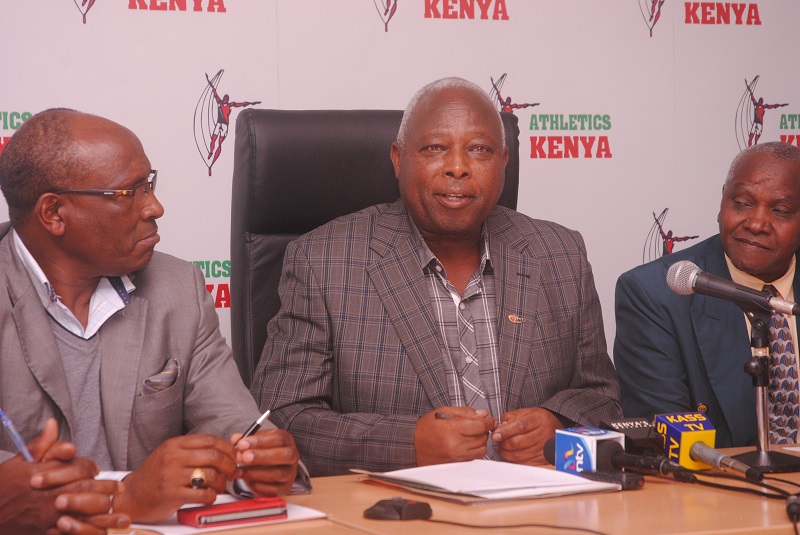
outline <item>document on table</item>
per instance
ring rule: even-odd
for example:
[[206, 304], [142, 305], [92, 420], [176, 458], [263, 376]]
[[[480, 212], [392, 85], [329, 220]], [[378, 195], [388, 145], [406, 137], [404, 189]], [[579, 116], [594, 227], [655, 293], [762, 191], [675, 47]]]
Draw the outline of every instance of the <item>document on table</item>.
[[408, 491], [465, 503], [478, 503], [488, 501], [541, 497], [589, 492], [620, 490], [620, 485], [591, 481], [575, 475], [550, 469], [489, 460], [474, 460], [466, 462], [441, 464], [380, 473], [354, 469], [350, 471], [366, 476], [366, 481], [389, 485], [402, 488]]
[[[327, 518], [326, 514], [317, 510], [295, 504], [287, 503], [287, 519], [266, 520], [235, 524], [197, 528], [178, 523], [177, 515], [173, 514], [170, 518], [155, 524], [133, 524], [131, 528], [151, 531], [164, 535], [187, 535], [224, 530], [230, 530], [239, 527], [262, 525], [269, 525], [304, 520]], [[214, 504], [230, 502], [238, 499], [233, 496], [226, 494], [220, 494]]]

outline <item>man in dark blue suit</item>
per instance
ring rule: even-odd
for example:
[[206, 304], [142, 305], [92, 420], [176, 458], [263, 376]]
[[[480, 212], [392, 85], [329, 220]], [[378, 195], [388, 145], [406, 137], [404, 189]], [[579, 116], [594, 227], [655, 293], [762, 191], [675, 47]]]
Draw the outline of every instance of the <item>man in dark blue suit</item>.
[[[622, 390], [622, 406], [627, 417], [651, 417], [655, 414], [691, 411], [705, 412], [717, 430], [716, 447], [753, 445], [756, 441], [755, 389], [742, 367], [750, 356], [749, 325], [741, 309], [731, 302], [698, 294], [678, 295], [667, 286], [666, 277], [669, 266], [680, 260], [689, 260], [704, 271], [758, 290], [768, 283], [776, 287], [783, 299], [794, 301], [799, 297], [800, 273], [796, 268], [796, 258], [800, 244], [800, 149], [781, 142], [754, 145], [740, 153], [732, 162], [723, 190], [718, 220], [720, 233], [689, 248], [628, 271], [619, 278], [616, 289], [616, 335], [614, 355]], [[793, 339], [798, 340], [795, 318], [788, 317]]]

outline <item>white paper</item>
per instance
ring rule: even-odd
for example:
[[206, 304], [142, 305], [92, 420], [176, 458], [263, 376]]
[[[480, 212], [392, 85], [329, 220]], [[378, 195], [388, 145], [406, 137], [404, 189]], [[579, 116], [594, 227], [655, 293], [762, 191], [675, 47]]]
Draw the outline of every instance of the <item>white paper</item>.
[[551, 469], [487, 460], [474, 460], [466, 462], [441, 464], [400, 470], [377, 474], [412, 484], [422, 485], [432, 490], [439, 490], [452, 493], [468, 494], [490, 499], [504, 499], [516, 497], [604, 490], [619, 490], [619, 485], [588, 480], [576, 475]]

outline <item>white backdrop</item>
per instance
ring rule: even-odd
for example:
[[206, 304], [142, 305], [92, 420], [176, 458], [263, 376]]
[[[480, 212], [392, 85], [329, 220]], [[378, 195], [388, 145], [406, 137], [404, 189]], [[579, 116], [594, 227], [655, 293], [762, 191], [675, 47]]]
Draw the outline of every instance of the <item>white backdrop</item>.
[[[230, 331], [228, 280], [230, 197], [234, 124], [241, 107], [232, 108], [230, 132], [209, 175], [208, 130], [217, 116], [205, 76], [213, 77], [219, 94], [237, 103], [259, 101], [256, 107], [287, 109], [402, 109], [416, 89], [440, 76], [464, 76], [490, 91], [494, 80], [511, 105], [538, 104], [512, 108], [521, 125], [520, 211], [579, 230], [585, 237], [603, 307], [609, 346], [614, 339], [613, 296], [616, 277], [662, 247], [652, 231], [655, 216], [668, 208], [662, 227], [678, 236], [715, 234], [720, 190], [730, 160], [747, 142], [754, 112], [745, 83], [767, 104], [789, 104], [765, 110], [761, 142], [783, 138], [800, 145], [800, 73], [792, 57], [800, 18], [800, 2], [789, 0], [727, 2], [533, 0], [0, 0], [4, 55], [0, 102], [0, 143], [4, 143], [28, 115], [50, 107], [65, 106], [111, 118], [136, 132], [159, 175], [158, 195], [165, 207], [159, 249], [203, 265], [227, 337]], [[583, 118], [588, 115], [601, 130], [579, 129]], [[566, 148], [573, 138], [580, 148], [574, 156]], [[0, 200], [0, 221], [8, 218], [5, 204]], [[676, 243], [677, 250], [693, 242]]]

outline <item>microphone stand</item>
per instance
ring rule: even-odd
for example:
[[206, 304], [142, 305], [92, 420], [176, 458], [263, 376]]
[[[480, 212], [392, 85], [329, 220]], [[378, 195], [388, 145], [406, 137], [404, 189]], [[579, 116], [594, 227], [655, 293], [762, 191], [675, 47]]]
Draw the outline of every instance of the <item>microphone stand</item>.
[[736, 459], [763, 473], [800, 472], [800, 458], [779, 452], [770, 451], [768, 421], [769, 360], [770, 355], [769, 342], [769, 324], [773, 311], [752, 307], [740, 306], [751, 321], [751, 345], [752, 357], [744, 364], [744, 372], [751, 376], [753, 385], [756, 389], [756, 396], [755, 403], [757, 427], [757, 450], [733, 456]]

